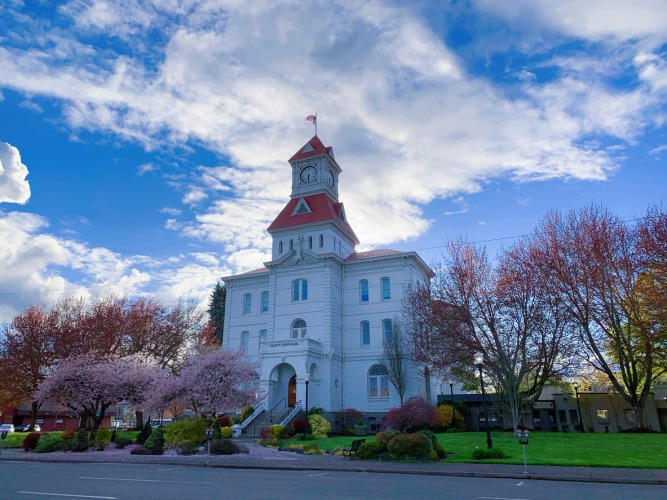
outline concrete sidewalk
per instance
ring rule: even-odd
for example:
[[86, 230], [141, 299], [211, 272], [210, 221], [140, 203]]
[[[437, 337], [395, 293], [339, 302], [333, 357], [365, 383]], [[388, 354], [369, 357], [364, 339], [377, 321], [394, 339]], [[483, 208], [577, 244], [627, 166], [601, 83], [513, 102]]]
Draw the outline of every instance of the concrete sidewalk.
[[40, 462], [165, 464], [172, 465], [251, 469], [282, 470], [342, 471], [355, 472], [495, 478], [616, 483], [658, 485], [667, 485], [667, 469], [639, 469], [594, 467], [528, 466], [528, 474], [523, 474], [523, 465], [483, 464], [462, 464], [442, 462], [431, 463], [380, 462], [349, 459], [329, 455], [315, 456], [306, 456], [293, 453], [276, 451], [268, 456], [246, 455], [214, 456], [201, 455], [185, 456], [164, 455], [160, 456], [146, 456], [125, 454], [121, 455], [104, 452], [68, 453], [63, 452], [43, 454], [27, 453], [19, 449], [5, 449], [0, 456], [0, 460], [5, 461]]

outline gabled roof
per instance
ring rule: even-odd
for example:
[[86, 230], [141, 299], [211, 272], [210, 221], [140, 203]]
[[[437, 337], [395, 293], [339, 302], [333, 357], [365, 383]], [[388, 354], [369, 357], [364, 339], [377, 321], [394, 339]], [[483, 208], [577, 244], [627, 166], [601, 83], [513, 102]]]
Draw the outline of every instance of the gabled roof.
[[379, 249], [362, 252], [357, 252], [350, 255], [345, 261], [351, 261], [367, 259], [382, 257], [393, 256], [401, 254], [406, 252], [399, 251], [390, 249]]
[[295, 154], [289, 159], [290, 162], [296, 160], [306, 158], [323, 154], [327, 154], [333, 159], [332, 151], [332, 147], [325, 147], [317, 135], [315, 135]]
[[[340, 214], [344, 214], [342, 203], [336, 203], [325, 194], [318, 194], [291, 199], [275, 220], [271, 224], [268, 229], [269, 232], [282, 229], [315, 223], [331, 221], [348, 234], [355, 243], [360, 243], [354, 232], [347, 222]], [[295, 208], [301, 199], [305, 200], [311, 211], [297, 214]]]

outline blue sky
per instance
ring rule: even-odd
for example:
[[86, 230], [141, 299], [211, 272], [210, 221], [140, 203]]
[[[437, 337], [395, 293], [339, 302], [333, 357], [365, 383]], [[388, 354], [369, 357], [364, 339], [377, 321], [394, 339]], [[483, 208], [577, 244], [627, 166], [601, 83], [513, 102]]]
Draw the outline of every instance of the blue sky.
[[490, 253], [532, 229], [548, 209], [567, 210], [593, 202], [604, 204], [626, 220], [642, 214], [650, 204], [664, 203], [667, 190], [667, 12], [662, 1], [596, 1], [360, 2], [83, 0], [54, 2], [8, 0], [0, 8], [0, 321], [7, 321], [29, 303], [50, 303], [64, 295], [153, 294], [168, 302], [182, 296], [205, 302], [218, 277], [260, 266], [269, 256], [270, 240], [265, 229], [288, 200], [291, 177], [287, 160], [314, 134], [305, 116], [318, 112], [320, 138], [334, 149], [341, 168], [340, 196], [363, 249], [386, 247], [418, 251], [428, 263], [439, 256], [441, 246], [451, 237], [488, 242]]

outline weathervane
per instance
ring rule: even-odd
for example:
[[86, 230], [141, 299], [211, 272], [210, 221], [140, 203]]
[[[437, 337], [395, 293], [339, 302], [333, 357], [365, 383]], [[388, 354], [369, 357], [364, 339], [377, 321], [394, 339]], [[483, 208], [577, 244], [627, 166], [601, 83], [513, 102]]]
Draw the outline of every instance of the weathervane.
[[308, 115], [306, 118], [306, 120], [312, 123], [315, 127], [315, 134], [317, 137], [317, 113], [314, 115]]

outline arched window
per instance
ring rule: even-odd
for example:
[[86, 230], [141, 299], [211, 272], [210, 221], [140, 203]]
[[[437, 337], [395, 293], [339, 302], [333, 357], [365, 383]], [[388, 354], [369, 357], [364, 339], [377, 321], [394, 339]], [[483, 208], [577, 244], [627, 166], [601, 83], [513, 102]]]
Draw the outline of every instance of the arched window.
[[308, 279], [297, 279], [292, 282], [292, 301], [295, 302], [304, 301], [308, 299]]
[[391, 298], [390, 278], [388, 277], [385, 277], [381, 278], [381, 296], [382, 300], [390, 300]]
[[242, 351], [247, 354], [248, 353], [249, 341], [249, 332], [244, 330], [241, 334], [241, 341], [240, 346]]
[[251, 295], [250, 293], [246, 293], [243, 297], [243, 314], [250, 314], [251, 312]]
[[268, 312], [269, 308], [269, 293], [268, 291], [264, 291], [261, 295], [261, 312]]
[[279, 250], [279, 254], [282, 254], [283, 252], [283, 242], [281, 241], [279, 241], [278, 246]]
[[322, 248], [323, 248], [324, 244], [324, 238], [323, 234], [320, 234], [319, 237], [319, 247]]
[[389, 398], [389, 389], [388, 372], [382, 365], [373, 365], [368, 372], [368, 382], [369, 398], [374, 399], [385, 399]]
[[294, 245], [293, 239], [290, 239], [289, 242], [289, 249], [293, 251]]
[[383, 344], [387, 344], [388, 342], [391, 338], [393, 331], [393, 324], [391, 319], [385, 319], [382, 321], [383, 339]]
[[296, 319], [293, 323], [291, 330], [291, 338], [296, 339], [305, 337], [307, 333], [307, 326], [305, 321], [301, 319]]
[[309, 236], [308, 239], [308, 249], [312, 249], [313, 247], [313, 240], [312, 236]]
[[370, 346], [370, 325], [369, 321], [360, 321], [360, 342], [361, 346]]
[[259, 348], [261, 351], [261, 346], [262, 342], [266, 342], [267, 340], [267, 330], [265, 329], [263, 329], [259, 331]]
[[359, 281], [359, 297], [360, 302], [368, 302], [369, 300], [369, 287], [368, 280], [364, 279]]

